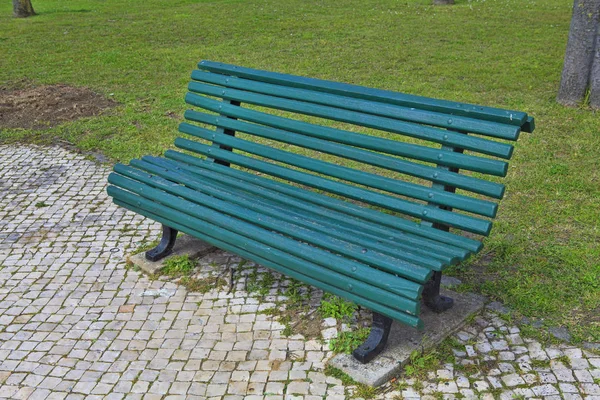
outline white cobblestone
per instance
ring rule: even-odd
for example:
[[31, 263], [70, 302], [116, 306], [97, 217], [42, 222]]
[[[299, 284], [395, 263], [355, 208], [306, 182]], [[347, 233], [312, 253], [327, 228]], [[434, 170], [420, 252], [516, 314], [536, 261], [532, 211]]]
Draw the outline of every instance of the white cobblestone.
[[[263, 299], [246, 292], [244, 281], [235, 284], [233, 290], [212, 290], [205, 294], [190, 293], [173, 282], [153, 280], [125, 267], [125, 254], [157, 237], [160, 225], [113, 205], [105, 192], [108, 169], [58, 147], [0, 146], [0, 297], [0, 398], [65, 398], [148, 399], [159, 398], [260, 399], [343, 399], [348, 391], [339, 380], [321, 372], [331, 354], [327, 345], [313, 338], [283, 336], [284, 325], [277, 318], [263, 313], [281, 299], [279, 289], [290, 281], [279, 277]], [[409, 386], [381, 392], [376, 399], [433, 397], [443, 393], [445, 398], [492, 398], [529, 397], [600, 398], [600, 357], [573, 346], [545, 346], [521, 335], [519, 327], [512, 326], [489, 311], [454, 335], [460, 345], [452, 349], [457, 365], [445, 364], [428, 373], [419, 391], [414, 379], [399, 380]], [[223, 252], [215, 252], [202, 261], [202, 270], [210, 270], [241, 259]], [[350, 327], [332, 318], [321, 321], [323, 339], [332, 339]], [[268, 270], [258, 267], [260, 280]]]

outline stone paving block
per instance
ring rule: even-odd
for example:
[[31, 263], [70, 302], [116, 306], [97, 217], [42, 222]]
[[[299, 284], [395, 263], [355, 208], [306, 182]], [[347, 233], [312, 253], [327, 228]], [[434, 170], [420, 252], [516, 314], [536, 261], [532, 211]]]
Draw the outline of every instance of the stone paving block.
[[[192, 294], [172, 280], [155, 280], [126, 268], [126, 253], [159, 236], [161, 225], [115, 206], [105, 193], [107, 169], [59, 147], [0, 146], [0, 294], [0, 398], [97, 399], [299, 399], [343, 399], [352, 391], [339, 380], [323, 373], [324, 365], [333, 355], [325, 342], [295, 334], [287, 338], [281, 333], [285, 326], [274, 316], [260, 313], [285, 300], [281, 293], [291, 281], [277, 274], [265, 298], [246, 292], [246, 277], [255, 269], [259, 283], [270, 270], [250, 263], [237, 270], [233, 288]], [[512, 396], [600, 400], [600, 358], [592, 349], [599, 344], [587, 343], [585, 349], [567, 344], [545, 346], [535, 340], [521, 335], [520, 329], [498, 317], [495, 311], [486, 310], [454, 335], [457, 345], [452, 349], [457, 365], [444, 364], [429, 372], [422, 388], [416, 389], [414, 380], [408, 379], [404, 390], [397, 390], [388, 383], [376, 400], [389, 400], [397, 396], [428, 399], [443, 394], [444, 398], [492, 399]], [[200, 258], [198, 270], [201, 277], [240, 263], [240, 258], [219, 250]], [[333, 338], [351, 327], [332, 318], [320, 321], [325, 336]], [[468, 376], [468, 365], [486, 365], [485, 373]], [[313, 290], [309, 307], [317, 309], [322, 292]], [[49, 207], [34, 206], [43, 200]]]
[[[166, 260], [173, 257], [185, 256], [186, 255], [191, 259], [199, 259], [215, 251], [215, 247], [201, 240], [191, 236], [183, 234], [178, 237], [173, 248], [173, 253], [159, 261], [154, 262], [146, 259], [144, 252], [129, 256], [128, 260], [145, 272], [149, 274], [155, 274], [164, 268]], [[159, 236], [161, 231], [157, 231]]]
[[443, 313], [439, 314], [422, 307], [421, 317], [426, 328], [422, 331], [394, 322], [386, 348], [379, 356], [366, 365], [361, 364], [350, 355], [340, 354], [330, 360], [329, 364], [341, 370], [358, 382], [373, 386], [379, 386], [398, 374], [403, 366], [409, 361], [411, 353], [416, 350], [420, 351], [429, 349], [442, 342], [448, 336], [459, 329], [464, 325], [467, 318], [482, 309], [484, 304], [483, 298], [475, 295], [455, 293], [442, 289], [442, 294], [454, 298], [455, 302], [454, 307]]

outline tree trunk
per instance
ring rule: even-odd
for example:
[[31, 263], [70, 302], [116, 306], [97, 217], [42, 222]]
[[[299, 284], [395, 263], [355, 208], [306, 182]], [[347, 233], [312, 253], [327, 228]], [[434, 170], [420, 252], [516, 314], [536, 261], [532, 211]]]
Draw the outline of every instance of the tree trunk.
[[590, 78], [590, 92], [589, 103], [592, 108], [600, 109], [600, 22], [598, 28], [596, 36], [596, 45], [595, 49], [594, 56]]
[[600, 7], [600, 0], [575, 0], [573, 10], [567, 46], [559, 91], [557, 97], [557, 101], [563, 105], [574, 106], [580, 103], [584, 98], [589, 85], [589, 81], [593, 63], [596, 38], [598, 27], [598, 22]]
[[29, 17], [36, 14], [31, 3], [31, 0], [13, 0], [13, 7], [14, 17], [21, 18]]
[[433, 0], [433, 4], [436, 5], [450, 5], [454, 4], [454, 0]]

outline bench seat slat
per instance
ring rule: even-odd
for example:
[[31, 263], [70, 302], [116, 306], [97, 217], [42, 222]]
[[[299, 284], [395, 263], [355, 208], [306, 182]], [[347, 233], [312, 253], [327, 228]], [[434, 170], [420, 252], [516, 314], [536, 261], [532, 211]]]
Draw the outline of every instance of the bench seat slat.
[[475, 152], [507, 159], [512, 156], [513, 146], [478, 137], [466, 135], [449, 130], [406, 122], [368, 114], [359, 114], [353, 111], [299, 101], [264, 95], [195, 82], [191, 82], [187, 87], [190, 92], [217, 97], [270, 108], [324, 118], [394, 133], [458, 148], [462, 148]]
[[319, 189], [354, 200], [364, 202], [432, 222], [436, 222], [474, 233], [487, 236], [491, 228], [491, 223], [485, 220], [424, 205], [420, 205], [409, 201], [383, 194], [377, 193], [364, 189], [303, 172], [290, 169], [206, 145], [186, 139], [179, 138], [174, 141], [177, 147], [206, 156], [232, 163], [280, 178]]
[[247, 91], [279, 97], [310, 102], [318, 104], [407, 121], [447, 128], [509, 140], [517, 140], [520, 132], [520, 127], [511, 125], [471, 118], [428, 111], [385, 103], [359, 99], [309, 90], [288, 87], [213, 73], [206, 71], [196, 70], [192, 72], [191, 78], [196, 81]]
[[527, 113], [490, 107], [486, 107], [470, 104], [430, 98], [391, 91], [343, 83], [259, 70], [204, 60], [197, 65], [199, 69], [217, 73], [285, 86], [306, 89], [387, 103], [437, 112], [474, 118], [517, 126], [523, 126], [528, 118]]
[[[328, 229], [347, 231], [349, 236], [364, 237], [380, 241], [390, 247], [397, 247], [403, 252], [394, 254], [398, 257], [408, 256], [412, 253], [431, 256], [435, 254], [439, 259], [450, 258], [450, 264], [457, 258], [463, 260], [473, 252], [465, 249], [409, 233], [345, 213], [327, 207], [306, 198], [322, 198], [326, 204], [335, 206], [336, 199], [315, 193], [302, 191], [295, 187], [252, 175], [242, 171], [225, 167], [209, 162], [199, 161], [193, 165], [173, 160], [149, 156], [145, 156], [140, 162], [133, 160], [132, 165], [150, 172], [159, 173], [156, 169], [150, 168], [148, 164], [167, 170], [189, 173], [202, 178], [205, 185], [208, 179], [216, 186], [237, 198], [241, 192], [248, 193], [247, 198], [255, 202], [263, 202], [272, 208], [279, 209], [288, 216], [295, 211], [299, 218], [310, 222], [317, 221]], [[385, 215], [386, 220], [398, 218], [390, 215]], [[176, 156], [187, 157], [178, 152]]]
[[[187, 170], [160, 167], [142, 160], [133, 160], [131, 165], [144, 171], [171, 181], [180, 183], [201, 193], [215, 197], [224, 202], [231, 203], [270, 217], [323, 234], [360, 246], [361, 251], [371, 249], [396, 258], [437, 270], [441, 270], [443, 264], [448, 265], [453, 264], [464, 258], [456, 255], [431, 254], [431, 250], [423, 250], [386, 240], [379, 237], [363, 233], [359, 235], [356, 231], [326, 224], [321, 220], [317, 219], [314, 214], [304, 213], [289, 204], [290, 199], [286, 198], [286, 204], [270, 201], [259, 195], [241, 190], [231, 190], [235, 185], [235, 178], [227, 179], [210, 171], [200, 170], [201, 175], [194, 174]], [[128, 177], [133, 177], [129, 171], [120, 169], [116, 171]], [[435, 265], [431, 264], [430, 259], [438, 261]], [[213, 209], [212, 203], [205, 204]]]
[[183, 182], [171, 182], [161, 177], [152, 176], [142, 171], [122, 165], [116, 165], [115, 172], [145, 184], [155, 187], [169, 194], [178, 196], [188, 201], [196, 203], [268, 230], [280, 233], [298, 240], [359, 261], [378, 268], [387, 272], [399, 275], [411, 280], [424, 283], [430, 274], [429, 269], [441, 269], [443, 262], [430, 258], [421, 258], [421, 266], [380, 252], [366, 244], [364, 247], [343, 239], [336, 238], [313, 229], [309, 229], [293, 222], [282, 221], [260, 212], [221, 200], [216, 200], [214, 196], [203, 194], [191, 186], [187, 187], [179, 185]]
[[419, 145], [396, 141], [374, 136], [352, 132], [290, 119], [238, 106], [234, 106], [202, 96], [188, 93], [185, 98], [187, 103], [214, 112], [252, 122], [335, 142], [418, 160], [497, 176], [505, 176], [508, 170], [508, 164], [504, 161], [456, 153]]
[[181, 123], [179, 128], [181, 132], [219, 144], [290, 165], [336, 178], [408, 197], [474, 213], [489, 217], [494, 217], [497, 210], [497, 204], [489, 201], [478, 199], [412, 183], [398, 180], [342, 166], [260, 144], [226, 135], [185, 123]]
[[403, 160], [395, 157], [378, 153], [371, 151], [316, 138], [306, 136], [275, 128], [246, 122], [229, 118], [225, 118], [188, 109], [185, 113], [185, 118], [190, 121], [203, 123], [245, 133], [294, 145], [353, 160], [431, 181], [437, 183], [455, 187], [499, 199], [503, 197], [504, 191], [504, 185], [497, 183], [417, 163]]
[[[272, 249], [260, 243], [249, 240], [237, 246], [228, 241], [220, 233], [230, 233], [204, 224], [200, 229], [191, 227], [185, 224], [193, 224], [187, 215], [168, 209], [153, 208], [147, 209], [141, 207], [135, 199], [131, 203], [115, 197], [114, 202], [118, 205], [178, 230], [199, 238], [213, 245], [270, 268], [298, 280], [349, 300], [413, 327], [421, 329], [423, 325], [422, 320], [414, 315], [393, 309], [389, 306], [359, 295], [357, 291], [348, 291], [346, 287], [340, 287], [339, 280], [333, 280], [329, 283], [318, 279], [329, 274], [327, 270], [322, 273], [322, 268], [311, 263]], [[205, 231], [216, 232], [213, 236], [209, 236]]]
[[202, 168], [209, 169], [230, 176], [238, 177], [248, 182], [284, 193], [311, 204], [315, 204], [335, 211], [350, 218], [362, 219], [371, 223], [375, 226], [379, 224], [386, 227], [430, 240], [434, 240], [442, 244], [447, 244], [475, 252], [481, 251], [482, 245], [479, 241], [452, 233], [440, 230], [393, 215], [385, 213], [325, 195], [306, 190], [249, 173], [215, 164], [193, 156], [172, 150], [168, 150], [164, 153], [166, 158], [178, 161]]
[[[214, 218], [215, 212], [198, 204], [187, 201], [165, 193], [146, 185], [134, 181], [116, 174], [108, 176], [112, 185], [111, 196], [135, 204], [139, 202], [142, 208], [165, 210], [172, 209], [186, 216], [195, 222], [194, 227], [199, 227], [203, 224], [219, 229], [223, 234], [221, 238], [233, 238], [232, 244], [241, 246], [250, 240], [269, 246], [268, 255], [275, 251], [282, 251], [299, 258], [321, 266], [322, 270], [331, 271], [345, 286], [350, 281], [354, 287], [357, 279], [363, 280], [362, 285], [366, 284], [380, 288], [380, 293], [384, 293], [387, 297], [386, 302], [395, 298], [400, 300], [397, 304], [391, 305], [392, 308], [413, 313], [418, 312], [418, 300], [423, 288], [420, 284], [371, 267], [365, 264], [345, 258], [323, 250], [243, 222], [235, 219], [231, 219], [223, 224], [223, 218]], [[234, 225], [247, 227], [250, 231], [231, 229]], [[259, 236], [253, 235], [249, 232], [262, 234]], [[120, 189], [124, 184], [127, 190]]]

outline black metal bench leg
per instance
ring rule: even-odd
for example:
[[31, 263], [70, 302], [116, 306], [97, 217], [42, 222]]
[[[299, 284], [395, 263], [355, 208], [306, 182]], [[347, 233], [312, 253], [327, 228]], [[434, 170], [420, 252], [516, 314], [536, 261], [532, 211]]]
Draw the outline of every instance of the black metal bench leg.
[[365, 342], [356, 349], [353, 353], [354, 358], [361, 363], [365, 364], [369, 362], [383, 351], [387, 342], [392, 323], [392, 319], [373, 311], [373, 321], [371, 330], [369, 335]]
[[425, 305], [432, 310], [438, 313], [444, 312], [452, 307], [455, 301], [452, 298], [440, 295], [440, 288], [442, 273], [438, 271], [439, 272], [435, 272], [430, 280], [425, 286], [422, 294]]
[[169, 255], [174, 247], [178, 232], [177, 230], [162, 224], [162, 229], [163, 231], [161, 240], [159, 244], [154, 248], [150, 250], [145, 253], [145, 257], [147, 260], [155, 262]]

